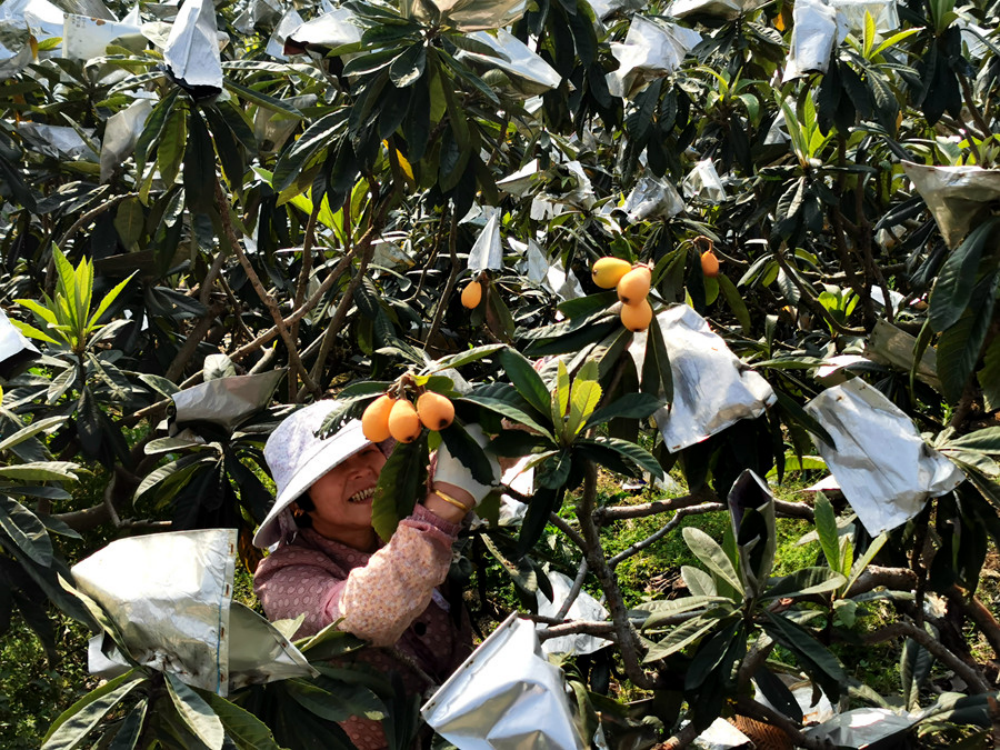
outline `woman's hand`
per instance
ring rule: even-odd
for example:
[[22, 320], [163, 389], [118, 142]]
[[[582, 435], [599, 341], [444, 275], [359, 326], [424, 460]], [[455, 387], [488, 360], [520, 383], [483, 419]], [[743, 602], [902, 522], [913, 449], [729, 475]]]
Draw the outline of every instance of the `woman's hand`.
[[[494, 487], [476, 481], [469, 470], [443, 444], [438, 452], [433, 484], [434, 491], [430, 492], [424, 502], [427, 508], [445, 520], [453, 522], [460, 521], [467, 511], [477, 506]], [[487, 445], [488, 439], [479, 425], [468, 425], [466, 429], [468, 433], [482, 448]], [[496, 457], [488, 453], [494, 483], [498, 481], [501, 473]]]

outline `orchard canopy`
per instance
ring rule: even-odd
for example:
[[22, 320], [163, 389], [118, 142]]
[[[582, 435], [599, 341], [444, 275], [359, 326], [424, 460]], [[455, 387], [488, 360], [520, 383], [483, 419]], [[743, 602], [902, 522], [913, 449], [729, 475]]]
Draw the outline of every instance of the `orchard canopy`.
[[[985, 743], [995, 728], [1000, 628], [993, 576], [1000, 539], [1000, 240], [999, 6], [950, 0], [497, 0], [206, 1], [4, 0], [0, 5], [0, 281], [3, 392], [0, 419], [0, 626], [7, 655], [14, 637], [38, 639], [55, 673], [79, 665], [38, 734], [48, 748], [348, 747], [335, 722], [356, 714], [384, 720], [391, 746], [404, 749], [420, 729], [416, 702], [384, 676], [329, 669], [330, 656], [365, 646], [335, 629], [297, 648], [307, 675], [210, 690], [136, 654], [110, 608], [76, 588], [70, 566], [119, 538], [170, 531], [233, 529], [242, 577], [261, 559], [249, 541], [273, 499], [262, 443], [293, 404], [338, 398], [328, 432], [388, 391], [409, 399], [433, 390], [455, 405], [455, 423], [399, 444], [381, 477], [373, 521], [383, 539], [409, 511], [426, 476], [427, 455], [443, 441], [480, 477], [487, 460], [464, 427], [479, 422], [493, 438], [489, 450], [527, 470], [529, 480], [483, 506], [453, 568], [484, 635], [514, 609], [538, 621], [540, 640], [583, 634], [608, 638], [600, 651], [561, 658], [580, 737], [615, 748], [686, 747], [718, 718], [806, 747], [856, 746], [869, 739]], [[59, 636], [89, 627], [122, 652], [124, 674], [100, 683], [78, 667], [85, 656]], [[551, 594], [556, 572], [572, 583], [567, 603], [542, 616], [536, 594]], [[868, 710], [875, 735], [831, 730], [851, 710]], [[580, 618], [569, 605], [587, 592], [603, 599], [607, 617]], [[646, 574], [673, 544], [670, 577]], [[889, 654], [877, 686], [868, 658]]]

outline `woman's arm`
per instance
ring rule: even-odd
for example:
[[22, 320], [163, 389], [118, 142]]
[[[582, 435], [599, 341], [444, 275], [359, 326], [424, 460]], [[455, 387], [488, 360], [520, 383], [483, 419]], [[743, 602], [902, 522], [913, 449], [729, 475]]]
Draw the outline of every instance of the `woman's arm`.
[[412, 516], [401, 521], [389, 543], [373, 555], [366, 567], [353, 569], [340, 593], [332, 593], [325, 604], [330, 620], [343, 617], [341, 628], [381, 646], [394, 644], [409, 626], [429, 605], [434, 588], [445, 581], [451, 562], [451, 547], [460, 528], [424, 506], [417, 506]]
[[306, 618], [297, 635], [303, 637], [316, 633], [331, 622], [342, 618], [341, 628], [381, 646], [393, 645], [406, 629], [428, 606], [434, 588], [445, 580], [451, 561], [451, 547], [459, 528], [426, 507], [418, 506], [413, 515], [401, 521], [390, 542], [371, 557], [367, 565], [351, 570], [346, 579], [338, 575], [339, 569], [321, 551], [292, 545], [283, 548], [261, 563], [255, 578], [255, 589], [269, 619], [294, 619], [305, 612]]

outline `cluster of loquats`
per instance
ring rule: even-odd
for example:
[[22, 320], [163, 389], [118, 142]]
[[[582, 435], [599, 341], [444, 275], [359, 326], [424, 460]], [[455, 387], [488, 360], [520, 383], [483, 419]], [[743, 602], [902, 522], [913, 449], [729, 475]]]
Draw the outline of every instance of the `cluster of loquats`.
[[652, 320], [653, 310], [647, 298], [650, 290], [652, 275], [650, 268], [643, 264], [631, 264], [627, 261], [612, 257], [604, 257], [596, 261], [592, 268], [592, 278], [599, 287], [606, 289], [617, 288], [618, 297], [622, 304], [620, 315], [622, 323], [625, 327], [634, 332], [645, 331]]
[[455, 414], [454, 404], [447, 397], [432, 391], [424, 391], [418, 395], [415, 406], [406, 396], [396, 397], [387, 393], [378, 397], [367, 407], [362, 416], [362, 431], [366, 438], [374, 442], [381, 442], [391, 437], [402, 443], [410, 443], [418, 438], [423, 427], [437, 431], [447, 428], [453, 422]]

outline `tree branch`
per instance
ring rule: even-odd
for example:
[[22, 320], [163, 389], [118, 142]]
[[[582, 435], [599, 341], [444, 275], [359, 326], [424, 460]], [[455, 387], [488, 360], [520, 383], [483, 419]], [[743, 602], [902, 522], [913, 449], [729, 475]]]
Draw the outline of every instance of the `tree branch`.
[[613, 571], [605, 558], [599, 535], [599, 529], [593, 517], [596, 502], [597, 486], [597, 466], [588, 459], [584, 473], [583, 490], [579, 499], [577, 514], [586, 546], [585, 553], [588, 564], [596, 576], [607, 599], [608, 607], [618, 640], [627, 676], [638, 688], [651, 689], [657, 688], [657, 682], [646, 673], [640, 664], [638, 636], [631, 622]]
[[431, 341], [436, 336], [442, 320], [444, 312], [453, 293], [461, 269], [457, 255], [457, 231], [458, 217], [453, 213], [451, 219], [451, 224], [449, 238], [449, 248], [451, 263], [451, 270], [442, 296], [436, 305], [435, 314], [429, 331], [425, 341], [428, 347], [432, 346]]
[[924, 630], [910, 623], [904, 622], [897, 622], [863, 636], [864, 642], [870, 644], [883, 642], [905, 637], [909, 638], [921, 645], [943, 664], [964, 680], [973, 692], [982, 693], [990, 691], [990, 686], [985, 678], [979, 671], [962, 660]]
[[726, 506], [721, 503], [705, 503], [700, 505], [692, 506], [678, 510], [670, 521], [652, 535], [632, 545], [610, 559], [607, 564], [613, 569], [623, 561], [655, 543], [677, 527], [686, 516], [697, 515], [724, 510]]
[[230, 214], [230, 204], [224, 193], [220, 182], [216, 176], [214, 188], [216, 203], [227, 239], [255, 291], [268, 310], [286, 346], [293, 375], [301, 378], [304, 385], [311, 391], [318, 394], [318, 388], [301, 362], [296, 345], [290, 333], [276, 301], [267, 291], [245, 253], [233, 229]]
[[555, 617], [560, 619], [565, 618], [569, 610], [579, 595], [588, 571], [588, 565], [585, 557], [580, 562], [577, 574], [571, 588], [556, 614]]

